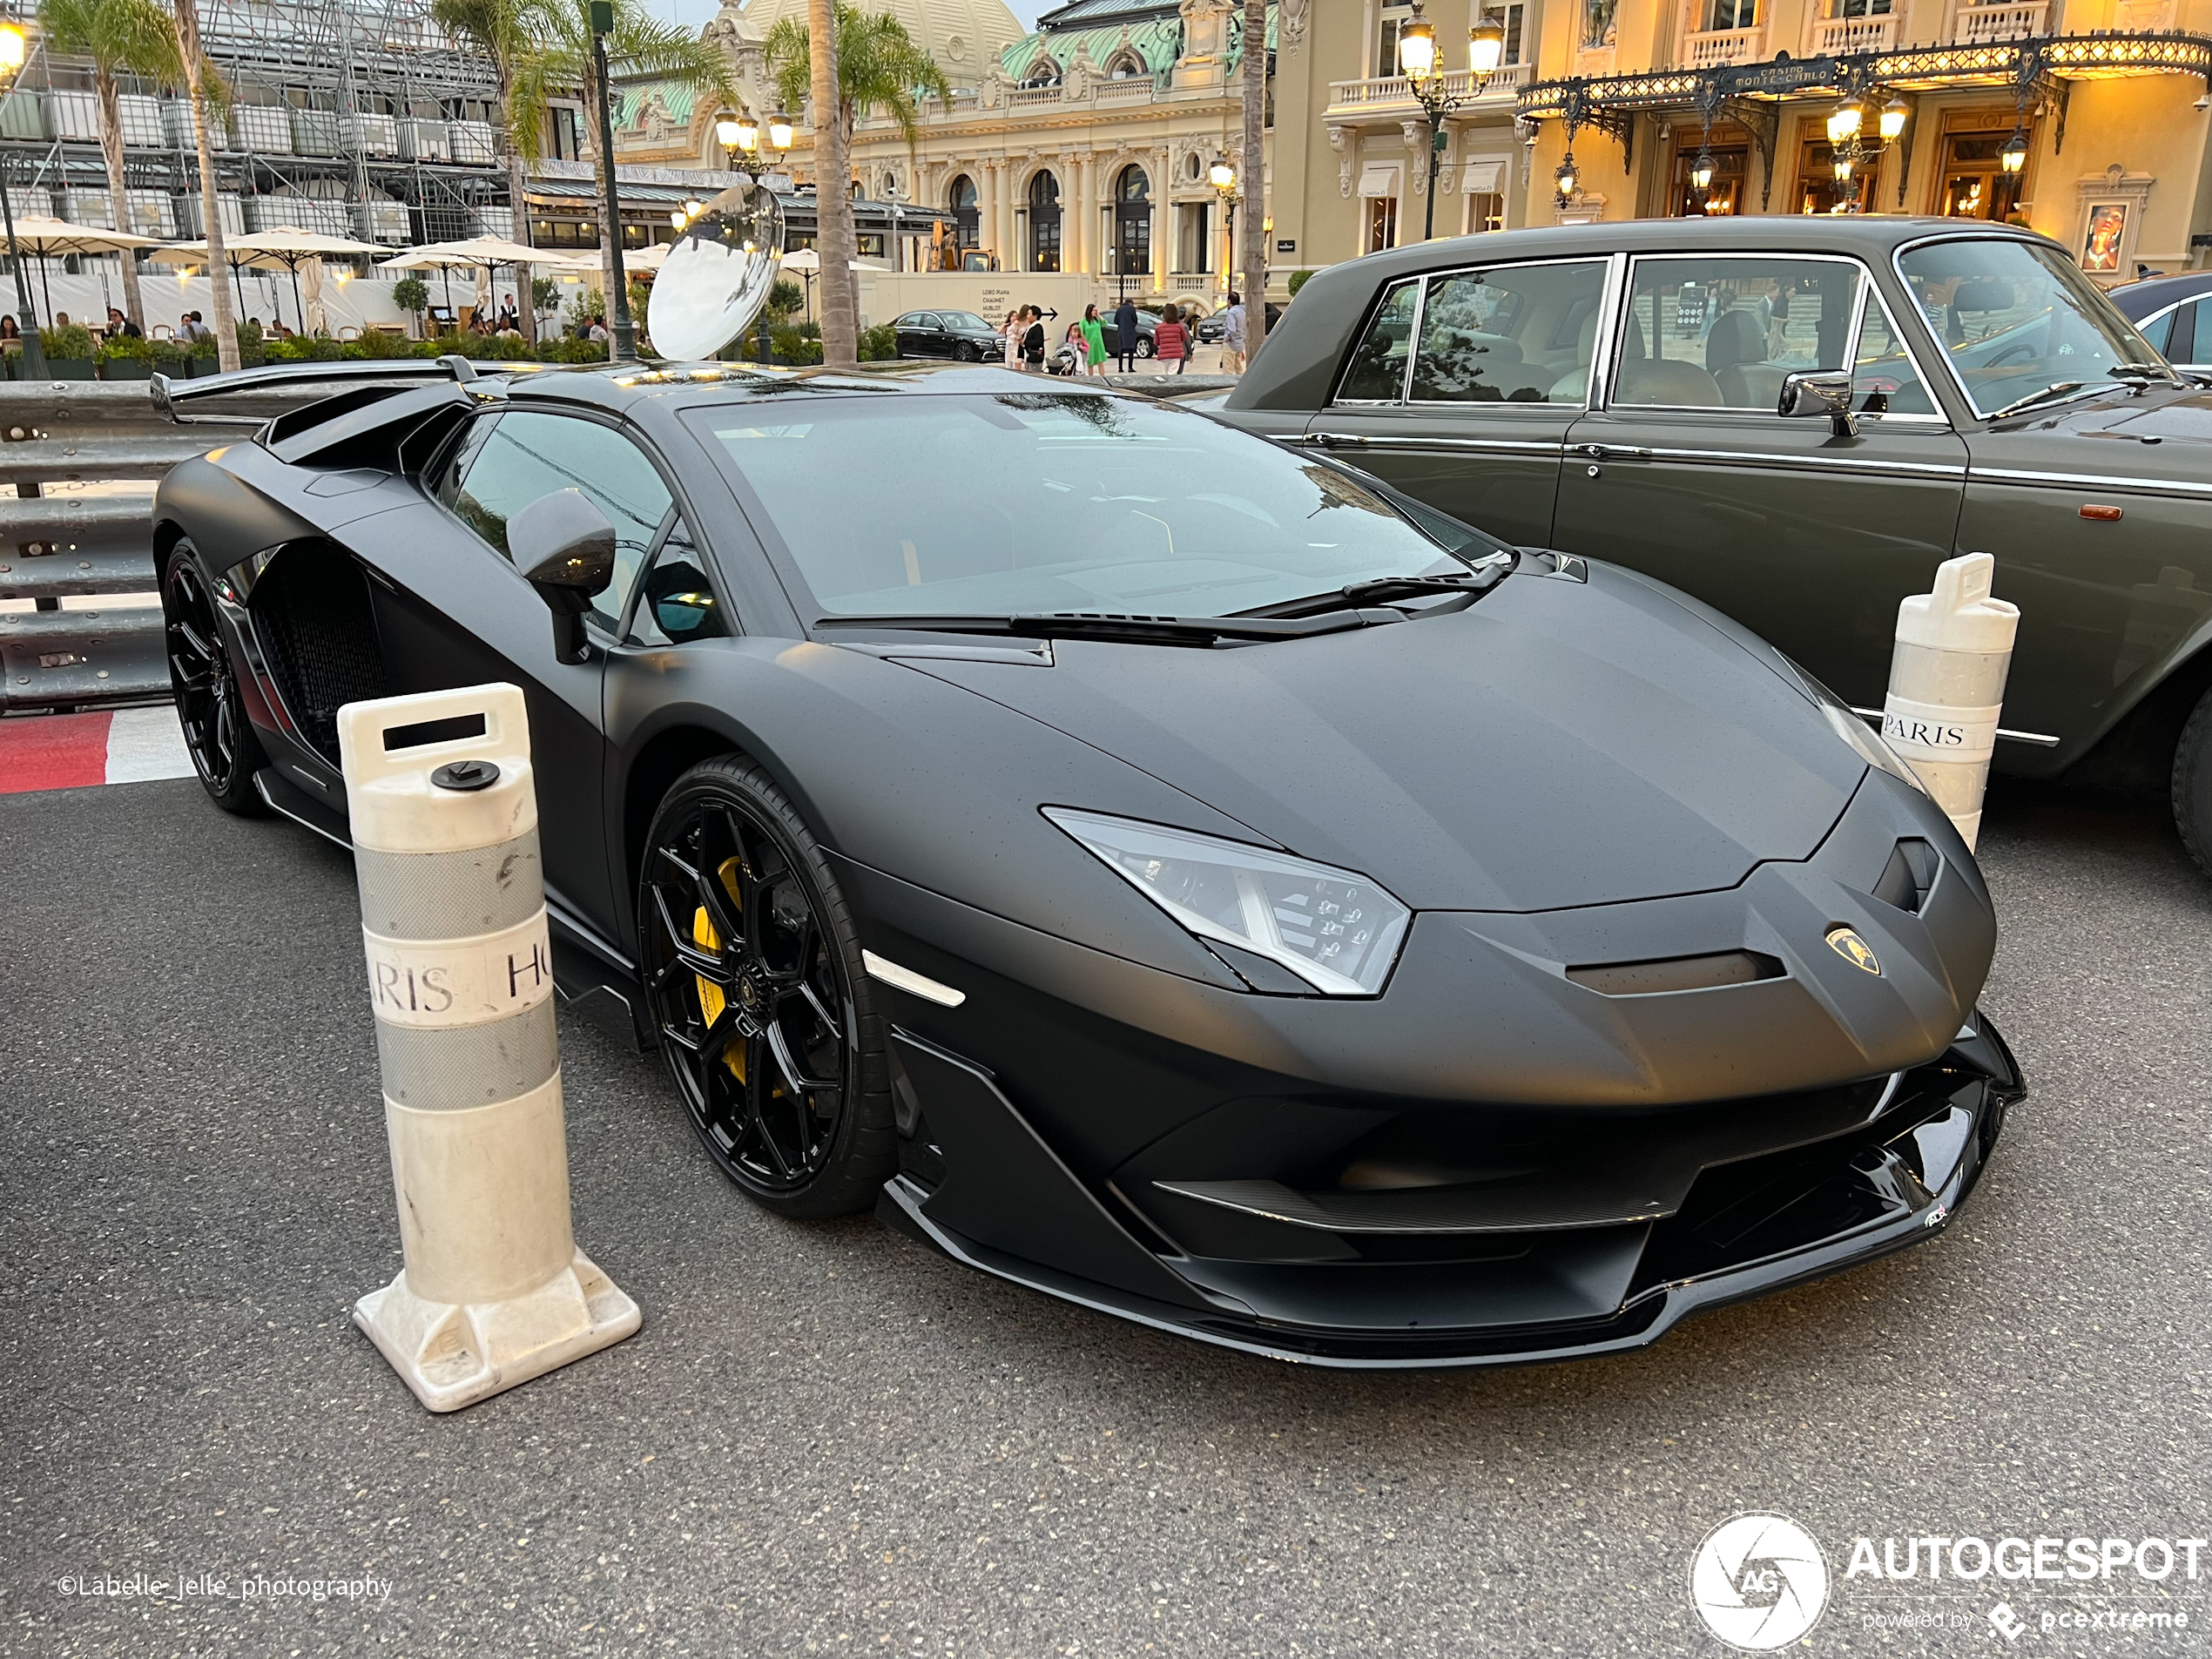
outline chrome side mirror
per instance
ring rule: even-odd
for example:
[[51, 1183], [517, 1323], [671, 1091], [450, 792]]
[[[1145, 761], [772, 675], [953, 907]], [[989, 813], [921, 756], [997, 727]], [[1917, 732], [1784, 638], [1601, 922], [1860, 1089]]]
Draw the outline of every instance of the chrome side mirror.
[[1831, 371], [1797, 371], [1786, 374], [1781, 386], [1777, 413], [1781, 418], [1829, 418], [1834, 436], [1856, 436], [1857, 428], [1852, 412], [1852, 377], [1848, 370]]
[[591, 608], [591, 598], [609, 587], [614, 576], [617, 532], [600, 509], [580, 491], [572, 488], [555, 492], [516, 512], [506, 523], [509, 556], [552, 613], [556, 657], [563, 663], [580, 664], [590, 658], [582, 618]]

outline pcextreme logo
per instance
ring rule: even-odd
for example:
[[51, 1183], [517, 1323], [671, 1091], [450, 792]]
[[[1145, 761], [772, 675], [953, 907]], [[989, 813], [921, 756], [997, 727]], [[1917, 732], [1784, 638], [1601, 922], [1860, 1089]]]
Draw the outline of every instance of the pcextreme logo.
[[1797, 1642], [1817, 1624], [1829, 1600], [1829, 1570], [1816, 1541], [1792, 1521], [1771, 1514], [1737, 1514], [1710, 1531], [1694, 1554], [1689, 1575], [1690, 1599], [1710, 1631], [1728, 1645], [1749, 1652], [1772, 1651]]

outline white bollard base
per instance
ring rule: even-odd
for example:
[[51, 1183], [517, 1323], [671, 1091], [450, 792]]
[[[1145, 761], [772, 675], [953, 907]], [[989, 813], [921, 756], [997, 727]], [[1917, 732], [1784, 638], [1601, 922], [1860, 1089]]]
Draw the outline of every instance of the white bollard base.
[[638, 1306], [578, 1250], [570, 1264], [538, 1288], [501, 1302], [470, 1305], [428, 1302], [410, 1291], [404, 1271], [388, 1285], [360, 1299], [354, 1318], [427, 1408], [441, 1413], [465, 1407], [627, 1338], [640, 1329]]

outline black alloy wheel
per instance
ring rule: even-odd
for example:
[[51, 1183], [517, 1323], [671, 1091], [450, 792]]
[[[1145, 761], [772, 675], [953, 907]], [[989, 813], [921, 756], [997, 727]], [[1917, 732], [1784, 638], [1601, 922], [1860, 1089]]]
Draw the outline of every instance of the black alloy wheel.
[[794, 1217], [827, 1217], [867, 1207], [896, 1166], [887, 1069], [879, 1022], [870, 1010], [850, 915], [814, 838], [775, 785], [752, 763], [732, 757], [703, 762], [682, 778], [662, 803], [649, 833], [638, 907], [641, 962], [658, 1037], [697, 1134], [720, 1170], [763, 1205]]
[[956, 343], [954, 354], [956, 360], [962, 362], [972, 363], [979, 360], [979, 349], [971, 342], [964, 341]]
[[224, 810], [254, 816], [266, 810], [253, 784], [253, 776], [266, 762], [241, 703], [237, 680], [208, 588], [192, 543], [179, 540], [168, 556], [161, 590], [165, 627], [165, 647], [173, 695], [187, 750], [206, 791]]

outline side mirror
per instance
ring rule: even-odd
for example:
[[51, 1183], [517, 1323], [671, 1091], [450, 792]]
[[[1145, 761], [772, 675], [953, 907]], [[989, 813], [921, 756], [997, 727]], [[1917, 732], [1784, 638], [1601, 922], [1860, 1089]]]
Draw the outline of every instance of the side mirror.
[[598, 507], [573, 487], [553, 493], [517, 511], [507, 521], [506, 537], [509, 556], [552, 613], [556, 657], [565, 664], [588, 661], [589, 652], [582, 621], [593, 597], [608, 588], [614, 576], [617, 533]]
[[1852, 377], [1849, 371], [1796, 371], [1786, 374], [1780, 388], [1777, 414], [1783, 418], [1829, 418], [1834, 436], [1856, 435], [1857, 427], [1852, 413]]

